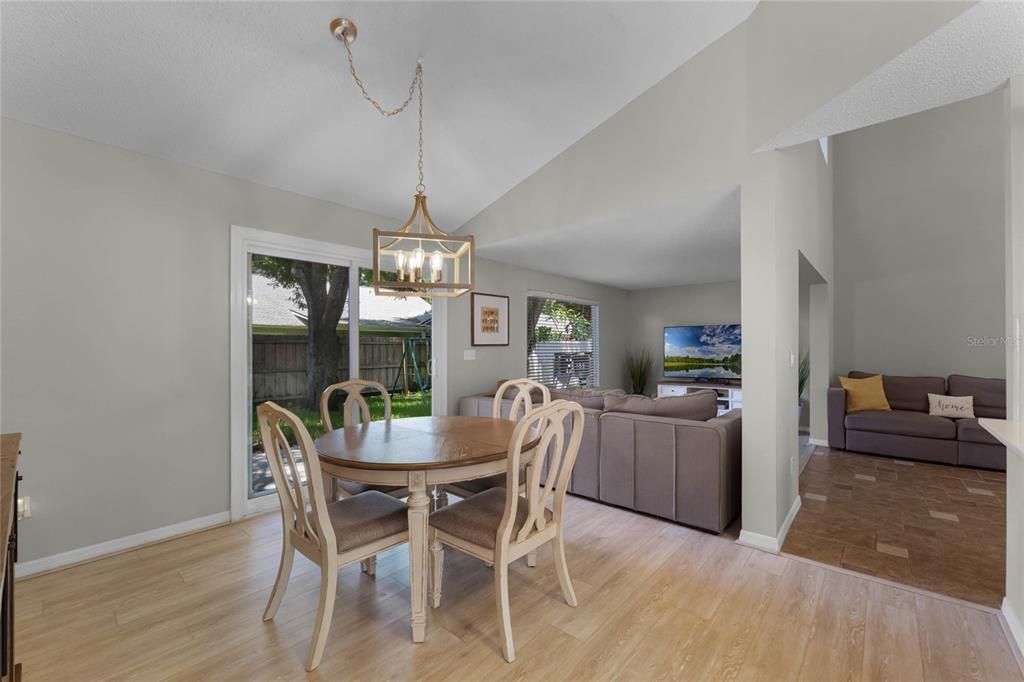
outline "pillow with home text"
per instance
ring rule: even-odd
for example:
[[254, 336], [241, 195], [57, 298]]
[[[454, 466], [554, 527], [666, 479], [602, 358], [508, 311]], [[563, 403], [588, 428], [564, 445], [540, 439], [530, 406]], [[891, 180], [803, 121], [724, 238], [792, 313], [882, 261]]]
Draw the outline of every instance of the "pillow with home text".
[[928, 393], [929, 405], [929, 415], [953, 418], [974, 418], [973, 403], [973, 396], [951, 396]]

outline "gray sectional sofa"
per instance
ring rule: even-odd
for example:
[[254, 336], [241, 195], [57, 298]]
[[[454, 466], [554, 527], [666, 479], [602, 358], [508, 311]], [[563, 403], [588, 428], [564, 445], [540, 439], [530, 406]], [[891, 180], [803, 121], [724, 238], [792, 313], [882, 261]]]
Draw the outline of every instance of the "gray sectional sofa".
[[[699, 392], [683, 397], [653, 400], [639, 396], [625, 396], [622, 391], [595, 390], [580, 392], [552, 390], [552, 398], [573, 400], [583, 405], [585, 416], [583, 441], [570, 482], [570, 493], [661, 517], [716, 533], [723, 531], [740, 513], [741, 411], [737, 409], [717, 417], [717, 395], [713, 392]], [[463, 397], [458, 405], [461, 415], [491, 416], [494, 398], [493, 394]], [[511, 396], [506, 396], [502, 412], [507, 415], [511, 405]]]
[[[1006, 418], [1006, 380], [980, 378], [954, 374], [947, 377], [911, 377], [883, 375], [883, 386], [892, 411], [868, 411], [846, 414], [846, 391], [840, 387], [829, 388], [827, 402], [829, 447], [923, 461], [1006, 471], [1006, 448], [979, 425], [977, 418]], [[974, 397], [975, 419], [954, 419], [929, 415], [928, 393]], [[852, 378], [862, 378], [875, 375], [867, 372], [852, 371], [847, 375]]]

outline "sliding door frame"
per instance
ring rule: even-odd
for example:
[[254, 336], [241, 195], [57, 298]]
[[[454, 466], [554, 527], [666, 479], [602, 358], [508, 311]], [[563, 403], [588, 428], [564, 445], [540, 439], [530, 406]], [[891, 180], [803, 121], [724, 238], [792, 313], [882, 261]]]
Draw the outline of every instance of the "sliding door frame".
[[[232, 521], [277, 508], [277, 494], [268, 494], [249, 499], [248, 460], [249, 455], [251, 388], [250, 382], [251, 364], [250, 289], [249, 255], [257, 254], [349, 267], [349, 320], [359, 320], [359, 267], [370, 267], [372, 254], [368, 250], [231, 224], [230, 250], [230, 513]], [[359, 323], [349, 326], [349, 374], [354, 377], [359, 377]]]
[[[251, 391], [250, 382], [251, 364], [249, 255], [253, 253], [349, 267], [349, 292], [359, 292], [359, 267], [372, 268], [372, 254], [370, 250], [236, 225], [230, 225], [230, 332], [229, 355], [230, 385], [230, 448], [229, 495], [231, 521], [240, 520], [248, 516], [277, 508], [277, 494], [268, 494], [250, 499], [248, 473]], [[435, 297], [432, 301], [432, 345], [430, 366], [432, 393], [432, 414], [447, 415], [447, 299]], [[350, 326], [349, 341], [349, 358], [350, 376], [359, 377], [359, 323]], [[358, 294], [349, 298], [349, 319], [360, 320]]]

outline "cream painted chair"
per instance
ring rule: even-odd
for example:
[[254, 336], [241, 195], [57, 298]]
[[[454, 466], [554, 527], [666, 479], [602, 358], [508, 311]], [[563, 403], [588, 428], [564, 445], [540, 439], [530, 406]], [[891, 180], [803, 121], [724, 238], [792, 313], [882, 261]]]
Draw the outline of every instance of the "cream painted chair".
[[[515, 389], [513, 401], [507, 418], [516, 422], [534, 409], [532, 391], [540, 391], [541, 401], [538, 407], [550, 404], [551, 400], [549, 388], [528, 378], [504, 381], [498, 389], [494, 397], [492, 416], [496, 419], [503, 419], [502, 408], [504, 396], [507, 391]], [[493, 488], [505, 486], [505, 474], [492, 476], [444, 485], [438, 493], [438, 508], [447, 505], [447, 493], [452, 493], [463, 499]]]
[[[347, 394], [342, 409], [343, 423], [348, 424], [362, 423], [371, 421], [371, 411], [361, 391], [368, 389], [375, 390], [384, 398], [385, 421], [390, 421], [392, 417], [392, 406], [390, 396], [386, 388], [378, 382], [358, 379], [353, 379], [334, 384], [326, 388], [321, 395], [320, 404], [321, 419], [325, 432], [334, 430], [329, 409], [329, 402], [335, 392], [342, 391]], [[407, 497], [409, 492], [407, 487], [382, 486], [369, 485], [327, 477], [327, 481], [336, 481], [332, 483], [334, 499], [348, 497], [369, 490], [375, 490], [399, 498]]]
[[[563, 596], [569, 605], [576, 606], [577, 602], [567, 568], [564, 541], [564, 508], [567, 487], [582, 439], [584, 420], [583, 408], [576, 402], [556, 400], [527, 414], [518, 424], [510, 441], [507, 474], [509, 488], [495, 488], [454, 503], [433, 513], [430, 518], [430, 546], [432, 573], [431, 604], [439, 608], [441, 600], [444, 546], [450, 546], [494, 565], [497, 608], [504, 658], [511, 663], [515, 657], [509, 606], [508, 569], [510, 563], [537, 550], [542, 545], [552, 542], [556, 569]], [[524, 446], [537, 437], [539, 430], [539, 438], [526, 482], [526, 496], [519, 494], [519, 482]]]
[[[257, 407], [258, 423], [278, 493], [283, 521], [283, 545], [278, 574], [263, 616], [264, 622], [274, 617], [284, 597], [296, 550], [321, 568], [321, 577], [319, 607], [305, 669], [310, 672], [319, 665], [325, 646], [335, 601], [338, 570], [345, 565], [370, 559], [378, 553], [408, 541], [407, 506], [400, 501], [377, 491], [367, 491], [339, 501], [327, 502], [318, 457], [310, 435], [302, 422], [295, 415], [272, 402]], [[306, 485], [302, 480], [299, 465], [281, 429], [282, 424], [289, 426], [296, 438], [306, 474]]]

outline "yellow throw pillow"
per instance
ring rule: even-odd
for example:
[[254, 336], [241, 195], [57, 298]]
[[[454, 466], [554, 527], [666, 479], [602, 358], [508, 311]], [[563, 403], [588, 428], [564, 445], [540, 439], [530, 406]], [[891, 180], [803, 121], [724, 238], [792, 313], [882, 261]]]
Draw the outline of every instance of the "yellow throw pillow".
[[840, 382], [846, 393], [846, 413], [852, 413], [870, 410], [890, 411], [891, 409], [885, 394], [881, 374], [865, 378], [858, 378], [839, 377]]

